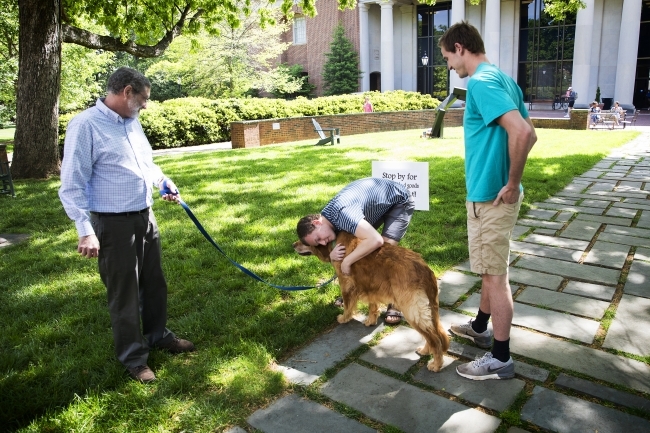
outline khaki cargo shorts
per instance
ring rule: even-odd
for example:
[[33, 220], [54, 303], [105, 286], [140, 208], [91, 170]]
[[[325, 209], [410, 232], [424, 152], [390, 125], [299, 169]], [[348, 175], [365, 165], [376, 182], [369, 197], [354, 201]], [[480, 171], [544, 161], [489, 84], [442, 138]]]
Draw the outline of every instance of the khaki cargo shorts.
[[478, 274], [503, 275], [507, 273], [509, 262], [509, 242], [523, 199], [523, 193], [521, 193], [518, 202], [513, 204], [501, 204], [493, 207], [492, 202], [466, 202], [468, 236], [471, 271]]

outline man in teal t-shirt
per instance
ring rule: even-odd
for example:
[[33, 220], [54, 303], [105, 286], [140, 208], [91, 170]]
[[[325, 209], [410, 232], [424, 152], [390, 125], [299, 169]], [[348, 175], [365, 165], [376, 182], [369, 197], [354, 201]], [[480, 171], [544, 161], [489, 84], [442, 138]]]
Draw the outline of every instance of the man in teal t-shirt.
[[[488, 61], [482, 39], [477, 29], [466, 22], [460, 22], [450, 27], [441, 38], [438, 45], [449, 69], [455, 70], [461, 78], [470, 77], [467, 88], [464, 118], [467, 223], [471, 271], [482, 275], [482, 285], [480, 307], [476, 319], [462, 324], [451, 324], [451, 331], [455, 334], [472, 340], [480, 347], [493, 349], [481, 358], [457, 367], [458, 375], [475, 380], [514, 378], [514, 364], [509, 351], [510, 331], [513, 313], [513, 301], [508, 281], [509, 241], [523, 198], [523, 189], [520, 183], [528, 154], [537, 139], [534, 128], [524, 104], [521, 90], [513, 80]], [[488, 321], [492, 317], [494, 333], [488, 329]]]

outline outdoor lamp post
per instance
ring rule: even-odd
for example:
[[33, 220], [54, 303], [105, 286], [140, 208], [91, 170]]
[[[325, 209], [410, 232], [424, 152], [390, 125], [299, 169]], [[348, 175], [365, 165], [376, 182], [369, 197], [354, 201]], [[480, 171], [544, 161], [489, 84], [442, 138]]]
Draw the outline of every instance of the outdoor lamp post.
[[428, 57], [425, 51], [424, 54], [421, 59], [422, 64], [423, 68], [424, 91], [425, 95], [430, 93], [428, 87], [428, 69], [427, 67], [429, 58]]

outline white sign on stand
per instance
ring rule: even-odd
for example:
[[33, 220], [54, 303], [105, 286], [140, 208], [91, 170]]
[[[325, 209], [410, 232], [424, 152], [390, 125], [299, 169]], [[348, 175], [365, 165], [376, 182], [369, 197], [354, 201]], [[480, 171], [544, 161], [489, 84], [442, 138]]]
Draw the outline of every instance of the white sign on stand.
[[415, 210], [429, 210], [429, 167], [427, 162], [388, 161], [372, 161], [372, 177], [378, 178], [389, 179], [405, 185], [410, 192], [415, 202]]

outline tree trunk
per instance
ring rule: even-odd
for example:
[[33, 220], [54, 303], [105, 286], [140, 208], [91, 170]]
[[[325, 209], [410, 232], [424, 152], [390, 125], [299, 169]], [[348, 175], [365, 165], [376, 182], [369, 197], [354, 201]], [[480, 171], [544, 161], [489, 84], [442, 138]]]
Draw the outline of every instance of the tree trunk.
[[19, 0], [19, 72], [17, 94], [17, 110], [13, 160], [11, 169], [13, 178], [45, 178], [59, 173], [60, 167], [58, 141], [58, 111], [61, 69], [61, 39], [60, 0]]

